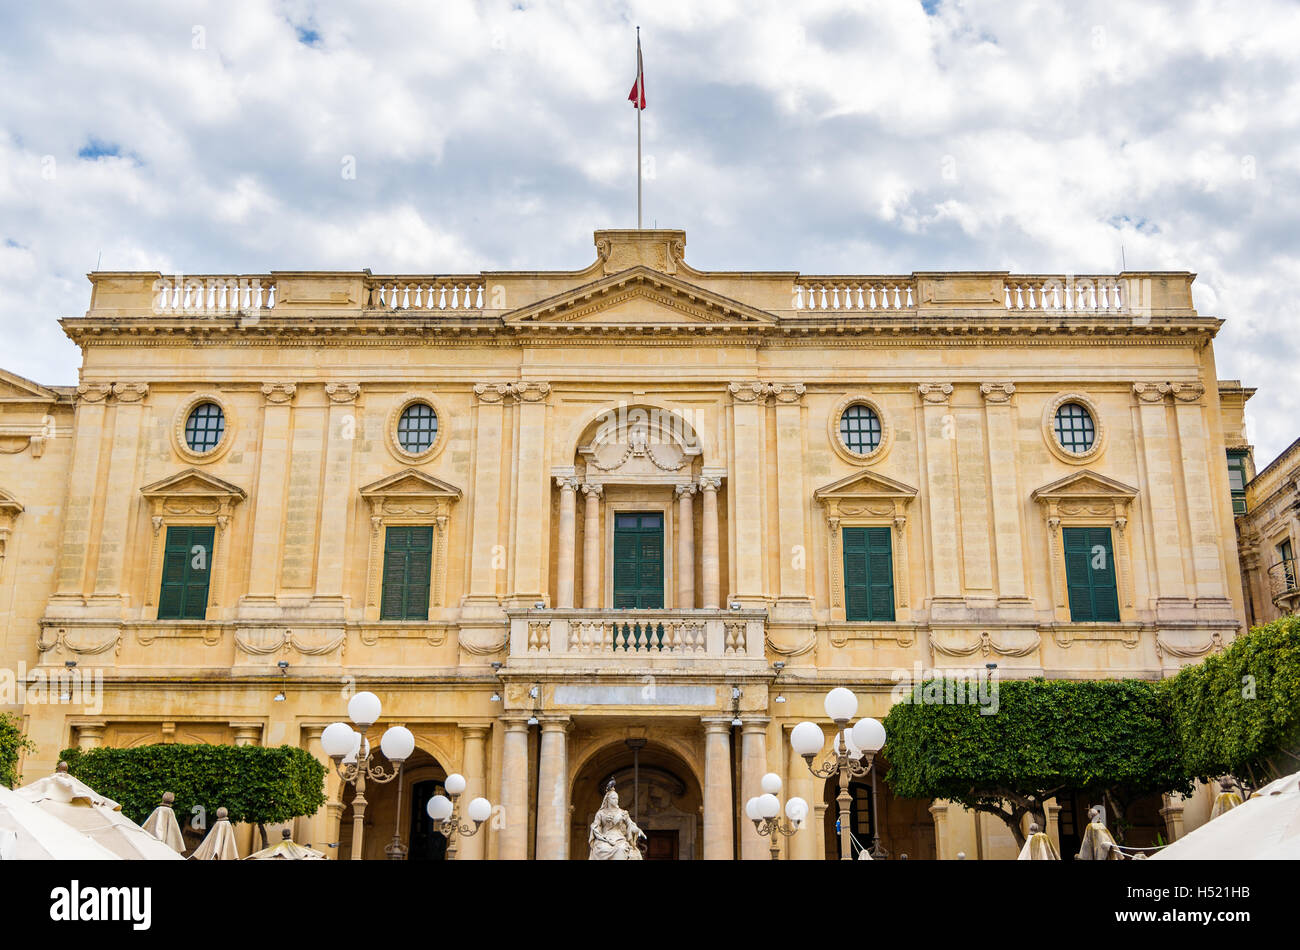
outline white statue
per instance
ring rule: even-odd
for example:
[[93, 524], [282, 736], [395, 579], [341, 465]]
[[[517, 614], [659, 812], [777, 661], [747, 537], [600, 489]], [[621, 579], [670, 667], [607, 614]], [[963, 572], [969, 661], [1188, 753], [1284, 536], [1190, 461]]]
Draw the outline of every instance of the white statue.
[[632, 820], [628, 812], [620, 807], [614, 783], [611, 778], [601, 806], [591, 823], [589, 837], [589, 860], [642, 860], [642, 855], [636, 843], [646, 836]]

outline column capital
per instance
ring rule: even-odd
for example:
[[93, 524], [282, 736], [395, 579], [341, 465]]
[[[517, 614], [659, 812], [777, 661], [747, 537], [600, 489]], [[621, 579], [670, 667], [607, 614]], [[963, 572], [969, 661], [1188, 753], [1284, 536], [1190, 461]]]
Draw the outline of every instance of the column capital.
[[142, 402], [149, 392], [149, 384], [141, 382], [119, 382], [112, 385], [112, 395], [118, 403], [130, 404]]
[[556, 488], [562, 490], [576, 493], [580, 487], [580, 483], [576, 477], [571, 475], [559, 475], [554, 477]]
[[503, 716], [501, 719], [505, 725], [506, 731], [511, 733], [526, 732], [529, 728], [527, 716], [511, 716], [507, 717]]
[[268, 383], [261, 386], [261, 391], [268, 404], [281, 405], [291, 403], [296, 395], [297, 388], [295, 383]]
[[732, 397], [733, 402], [761, 405], [765, 404], [770, 392], [770, 386], [756, 380], [749, 382], [731, 382], [728, 387], [728, 391]]
[[701, 721], [705, 728], [706, 733], [712, 734], [727, 733], [729, 734], [732, 727], [732, 717], [728, 716], [720, 717], [702, 717]]
[[589, 497], [594, 497], [599, 498], [603, 493], [603, 485], [596, 483], [587, 483], [585, 482], [581, 484], [581, 492]]
[[83, 384], [77, 386], [78, 402], [92, 404], [105, 402], [112, 391], [112, 384], [104, 383]]
[[1135, 382], [1132, 388], [1135, 396], [1140, 403], [1155, 404], [1163, 402], [1166, 396], [1170, 394], [1172, 387], [1166, 382]]
[[548, 382], [538, 381], [520, 381], [510, 384], [510, 393], [517, 401], [530, 403], [543, 402], [550, 395], [551, 387]]
[[704, 492], [717, 492], [721, 488], [722, 476], [701, 476], [698, 483], [699, 491]]
[[778, 403], [791, 404], [798, 404], [806, 391], [805, 385], [801, 383], [774, 383], [768, 385], [769, 391]]
[[354, 403], [360, 394], [360, 385], [356, 383], [348, 383], [326, 383], [325, 388], [326, 395], [332, 404], [347, 404]]
[[1207, 388], [1199, 382], [1183, 383], [1174, 383], [1170, 385], [1171, 392], [1176, 402], [1192, 404], [1199, 402]]
[[492, 728], [490, 724], [484, 723], [460, 723], [459, 728], [464, 735], [464, 739], [483, 739], [489, 734]]
[[1007, 404], [1016, 390], [1013, 382], [988, 382], [981, 384], [980, 391], [987, 404]]
[[747, 717], [742, 719], [742, 733], [753, 733], [760, 732], [765, 734], [769, 724], [771, 721], [770, 717]]
[[478, 402], [489, 404], [500, 404], [511, 391], [512, 384], [508, 382], [498, 382], [494, 383], [478, 383], [473, 386], [473, 393]]
[[944, 382], [932, 382], [918, 384], [918, 391], [923, 403], [934, 405], [947, 405], [953, 390], [952, 384]]
[[675, 495], [678, 497], [693, 495], [702, 489], [693, 482], [687, 484], [674, 486]]
[[546, 733], [563, 732], [567, 733], [572, 728], [572, 719], [568, 716], [543, 716], [540, 721], [541, 732]]

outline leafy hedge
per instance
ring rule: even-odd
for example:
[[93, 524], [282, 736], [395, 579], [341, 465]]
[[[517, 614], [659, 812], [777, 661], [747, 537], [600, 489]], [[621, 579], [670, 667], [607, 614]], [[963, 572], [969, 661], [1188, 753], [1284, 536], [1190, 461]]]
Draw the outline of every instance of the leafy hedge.
[[18, 757], [24, 752], [34, 752], [36, 747], [22, 731], [20, 723], [13, 715], [0, 713], [0, 784], [13, 789], [18, 783], [19, 777], [17, 770]]
[[1173, 732], [1181, 748], [1187, 773], [1202, 779], [1232, 773], [1259, 786], [1273, 776], [1294, 772], [1300, 763], [1295, 757], [1300, 747], [1300, 617], [1288, 617], [1254, 628], [1220, 653], [1184, 670], [1160, 685], [1168, 695]]
[[315, 813], [324, 802], [324, 766], [304, 749], [283, 745], [277, 748], [204, 744], [158, 744], [127, 748], [65, 749], [60, 756], [68, 762], [70, 773], [119, 803], [129, 818], [141, 823], [158, 804], [164, 791], [174, 792], [177, 817], [184, 826], [196, 807], [206, 810], [208, 823], [214, 822], [217, 808], [226, 807], [233, 822], [276, 823]]
[[[1147, 681], [1053, 681], [1037, 680], [1000, 682], [997, 714], [983, 716], [977, 704], [897, 703], [884, 721], [889, 739], [883, 753], [891, 765], [886, 778], [894, 794], [911, 798], [942, 798], [1000, 817], [1021, 841], [1021, 821], [1030, 813], [1045, 827], [1044, 807], [1049, 798], [1079, 790], [1106, 796], [1122, 820], [1123, 804], [1143, 794], [1173, 790], [1191, 792], [1177, 746], [1169, 740], [1168, 713], [1163, 694]], [[937, 695], [924, 684], [912, 695]]]

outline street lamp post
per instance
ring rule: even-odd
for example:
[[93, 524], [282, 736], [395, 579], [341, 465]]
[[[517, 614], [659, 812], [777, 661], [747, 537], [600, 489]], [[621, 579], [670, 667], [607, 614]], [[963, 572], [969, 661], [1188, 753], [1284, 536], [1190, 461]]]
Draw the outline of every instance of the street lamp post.
[[321, 747], [333, 761], [338, 774], [345, 783], [354, 785], [352, 859], [361, 861], [363, 852], [364, 816], [367, 803], [365, 792], [367, 780], [382, 784], [392, 781], [400, 775], [403, 763], [414, 752], [415, 740], [410, 730], [402, 726], [389, 727], [381, 737], [380, 749], [393, 765], [391, 772], [385, 771], [380, 764], [371, 765], [372, 754], [370, 744], [364, 733], [380, 718], [382, 709], [380, 701], [374, 693], [362, 691], [354, 695], [348, 703], [348, 716], [360, 731], [355, 730], [345, 722], [335, 722], [324, 729], [321, 736]]
[[849, 788], [851, 778], [865, 777], [871, 772], [874, 756], [885, 744], [886, 734], [883, 725], [873, 718], [863, 718], [850, 728], [849, 722], [857, 714], [858, 698], [845, 687], [836, 687], [827, 694], [824, 705], [828, 717], [835, 723], [836, 733], [832, 752], [819, 767], [814, 764], [814, 758], [822, 750], [825, 740], [821, 727], [813, 722], [801, 722], [792, 729], [790, 740], [793, 751], [804, 759], [813, 775], [823, 779], [838, 776], [839, 792], [837, 797], [840, 833], [841, 859], [852, 860], [850, 817], [852, 800]]
[[777, 773], [768, 773], [760, 780], [763, 794], [749, 799], [746, 805], [746, 815], [752, 820], [759, 835], [771, 838], [770, 855], [772, 860], [780, 860], [780, 837], [792, 837], [801, 827], [807, 816], [808, 803], [799, 797], [790, 798], [785, 805], [786, 819], [780, 818], [781, 807], [778, 796], [783, 783]]
[[428, 802], [427, 813], [434, 822], [434, 829], [447, 839], [446, 860], [455, 860], [458, 838], [474, 836], [490, 816], [492, 807], [487, 798], [477, 797], [468, 804], [467, 813], [473, 826], [460, 823], [458, 801], [467, 786], [466, 778], [457, 773], [451, 773], [444, 782], [448, 796], [434, 795]]

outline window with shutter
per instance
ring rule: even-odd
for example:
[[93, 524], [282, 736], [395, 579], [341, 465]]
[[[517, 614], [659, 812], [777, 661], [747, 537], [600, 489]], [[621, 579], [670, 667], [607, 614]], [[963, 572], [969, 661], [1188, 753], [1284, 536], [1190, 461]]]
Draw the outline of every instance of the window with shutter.
[[161, 585], [157, 619], [205, 619], [208, 599], [215, 530], [213, 526], [179, 526], [168, 526], [164, 544]]
[[887, 527], [846, 527], [842, 529], [846, 618], [850, 621], [891, 621], [895, 620], [891, 530]]
[[431, 577], [433, 532], [432, 526], [391, 526], [386, 529], [380, 616], [380, 620], [427, 620]]
[[664, 607], [664, 535], [663, 516], [660, 512], [632, 513], [619, 512], [615, 517], [613, 563], [613, 606], [617, 608], [642, 609], [658, 609]]
[[1119, 622], [1117, 579], [1110, 529], [1103, 527], [1067, 527], [1062, 530], [1071, 620], [1075, 622]]

